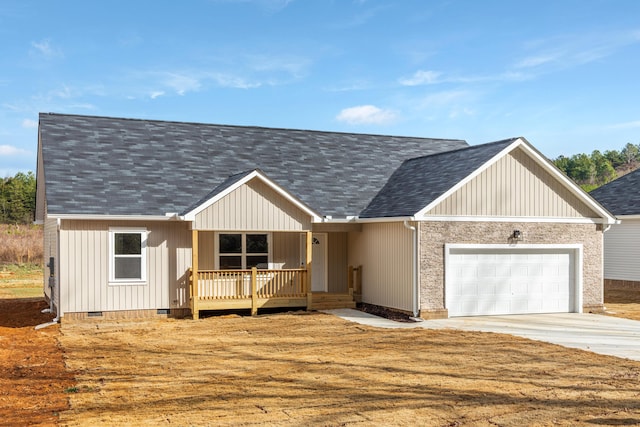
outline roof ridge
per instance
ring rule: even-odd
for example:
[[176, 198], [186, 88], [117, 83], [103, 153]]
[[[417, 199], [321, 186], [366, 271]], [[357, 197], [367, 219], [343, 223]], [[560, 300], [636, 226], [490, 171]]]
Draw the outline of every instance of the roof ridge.
[[463, 139], [449, 138], [439, 138], [415, 136], [367, 133], [336, 131], [331, 131], [296, 128], [276, 127], [249, 125], [237, 125], [218, 123], [209, 123], [189, 121], [150, 119], [120, 117], [93, 115], [71, 114], [48, 112], [41, 112], [40, 115], [71, 117], [94, 119], [102, 119], [119, 120], [137, 122], [150, 122], [155, 123], [178, 124], [219, 127], [224, 127], [236, 129], [249, 129], [279, 131], [287, 131], [311, 133], [322, 134], [353, 135], [364, 136], [381, 137], [397, 139], [406, 139], [438, 141], [467, 142]]
[[434, 157], [442, 155], [450, 155], [450, 154], [466, 150], [470, 150], [482, 148], [486, 148], [488, 146], [496, 145], [506, 143], [508, 142], [511, 143], [523, 137], [514, 137], [512, 138], [507, 138], [502, 140], [485, 143], [482, 144], [472, 145], [451, 150], [415, 157], [405, 160], [405, 162], [409, 162], [429, 157]]

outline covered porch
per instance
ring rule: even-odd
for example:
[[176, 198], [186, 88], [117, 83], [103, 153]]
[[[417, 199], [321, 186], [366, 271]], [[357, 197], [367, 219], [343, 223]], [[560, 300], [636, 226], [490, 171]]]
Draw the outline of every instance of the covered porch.
[[[221, 254], [220, 243], [211, 244], [224, 239], [231, 233], [192, 230], [192, 267], [189, 272], [190, 308], [194, 319], [198, 319], [201, 311], [249, 309], [252, 315], [256, 315], [259, 309], [270, 308], [300, 308], [308, 310], [355, 307], [355, 296], [359, 294], [361, 283], [361, 268], [348, 267], [343, 282], [347, 285], [339, 289], [333, 287], [331, 292], [317, 285], [313, 286], [314, 251], [317, 255], [319, 242], [310, 231], [299, 233], [270, 233], [267, 240], [268, 247], [264, 249], [264, 259], [260, 259], [260, 255], [245, 254], [247, 243], [240, 245], [245, 247], [240, 264], [247, 267], [247, 262], [266, 261], [246, 268], [226, 268], [230, 262], [223, 258], [230, 255]], [[286, 268], [294, 264], [302, 266], [298, 268]], [[301, 253], [299, 258], [291, 254]], [[289, 259], [281, 254], [290, 254]], [[316, 275], [316, 283], [321, 275]], [[239, 236], [244, 233], [232, 233]], [[324, 264], [317, 268], [326, 268]]]
[[[200, 310], [216, 310], [249, 309], [254, 316], [259, 308], [288, 307], [309, 307], [311, 297], [310, 274], [312, 266], [312, 251], [306, 247], [310, 245], [311, 233], [300, 234], [305, 237], [306, 266], [302, 268], [272, 268], [274, 263], [270, 261], [273, 251], [272, 234], [254, 234], [250, 236], [264, 236], [264, 246], [253, 250], [258, 252], [247, 253], [247, 239], [243, 233], [220, 233], [197, 230], [192, 230], [192, 267], [190, 271], [190, 306], [194, 320], [198, 318]], [[231, 242], [230, 248], [220, 247], [225, 246], [226, 236], [241, 237], [235, 245]]]
[[295, 307], [313, 309], [355, 305], [352, 291], [347, 289], [347, 241], [346, 232], [330, 234], [327, 229], [317, 234], [315, 228], [323, 220], [312, 210], [268, 178], [259, 169], [232, 176], [195, 205], [183, 218], [191, 222], [191, 268], [188, 273], [189, 303], [193, 317], [197, 320], [202, 310], [227, 310], [248, 309], [255, 315], [260, 308]]

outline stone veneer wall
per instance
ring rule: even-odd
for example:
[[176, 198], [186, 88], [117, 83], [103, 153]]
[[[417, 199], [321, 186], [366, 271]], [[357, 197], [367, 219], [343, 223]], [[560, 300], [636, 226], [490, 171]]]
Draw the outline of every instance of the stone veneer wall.
[[600, 312], [603, 308], [603, 280], [602, 261], [603, 239], [602, 226], [594, 224], [528, 223], [508, 222], [454, 222], [440, 221], [428, 222], [419, 222], [420, 238], [420, 306], [420, 316], [424, 318], [440, 318], [449, 316], [444, 305], [444, 244], [503, 244], [514, 243], [508, 240], [514, 229], [520, 230], [523, 236], [520, 244], [583, 244], [583, 311]]

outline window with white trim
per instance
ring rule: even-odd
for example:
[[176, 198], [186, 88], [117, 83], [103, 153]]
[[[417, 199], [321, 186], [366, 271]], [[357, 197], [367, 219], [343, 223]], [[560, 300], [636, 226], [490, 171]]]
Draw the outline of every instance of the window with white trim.
[[110, 250], [110, 273], [109, 282], [117, 284], [121, 284], [142, 283], [146, 281], [146, 252], [147, 230], [139, 228], [110, 228], [109, 232]]
[[218, 233], [216, 241], [217, 263], [217, 268], [223, 270], [232, 270], [249, 269], [253, 267], [260, 269], [268, 269], [270, 258], [270, 234], [266, 233]]

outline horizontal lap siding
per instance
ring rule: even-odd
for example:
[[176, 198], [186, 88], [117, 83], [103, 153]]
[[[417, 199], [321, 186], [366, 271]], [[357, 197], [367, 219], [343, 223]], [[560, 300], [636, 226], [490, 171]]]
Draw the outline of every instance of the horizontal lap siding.
[[383, 223], [363, 224], [362, 232], [349, 232], [348, 246], [349, 250], [349, 264], [355, 266], [362, 265], [362, 302], [408, 311], [412, 311], [412, 232], [404, 227], [401, 222]]
[[635, 281], [640, 281], [640, 219], [622, 219], [621, 224], [613, 225], [608, 231], [604, 233], [604, 275], [605, 279], [609, 279]]
[[[186, 307], [188, 303], [187, 271], [191, 264], [191, 235], [185, 223], [168, 223], [164, 222], [144, 223], [93, 221], [62, 221], [60, 237], [60, 258], [62, 306], [64, 312], [78, 312], [177, 308]], [[109, 285], [109, 227], [146, 227], [148, 232], [147, 241], [147, 283], [142, 285]]]
[[194, 228], [202, 230], [254, 230], [258, 231], [311, 230], [311, 217], [288, 200], [260, 180], [255, 179], [241, 186], [196, 215]]
[[522, 150], [518, 149], [503, 157], [433, 208], [427, 215], [466, 216], [503, 216], [591, 218], [600, 217]]

